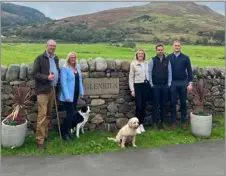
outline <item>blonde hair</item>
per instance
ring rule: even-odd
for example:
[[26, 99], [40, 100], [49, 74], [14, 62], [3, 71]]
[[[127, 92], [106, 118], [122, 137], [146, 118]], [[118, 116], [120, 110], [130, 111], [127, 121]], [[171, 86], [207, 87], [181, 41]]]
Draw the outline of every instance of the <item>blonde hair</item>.
[[137, 60], [138, 59], [138, 55], [139, 51], [142, 51], [144, 53], [144, 57], [143, 60], [147, 59], [146, 58], [146, 54], [144, 50], [142, 49], [138, 49], [135, 55], [135, 59]]
[[[71, 53], [68, 53], [66, 60], [64, 64], [64, 66], [72, 66], [70, 62], [70, 57], [71, 55], [75, 55], [76, 59], [77, 57], [77, 53], [73, 52], [69, 52]], [[75, 65], [76, 67], [77, 64], [77, 59]]]

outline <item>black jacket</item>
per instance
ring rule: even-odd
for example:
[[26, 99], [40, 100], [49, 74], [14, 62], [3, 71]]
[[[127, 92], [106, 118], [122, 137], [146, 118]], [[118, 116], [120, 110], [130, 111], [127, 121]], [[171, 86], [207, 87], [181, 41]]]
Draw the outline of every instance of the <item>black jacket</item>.
[[168, 69], [169, 61], [165, 56], [165, 54], [162, 59], [162, 61], [159, 60], [161, 59], [157, 56], [155, 56], [152, 60], [153, 64], [152, 73], [152, 80], [153, 84], [168, 84]]
[[[33, 76], [35, 80], [35, 90], [37, 95], [40, 94], [46, 94], [50, 93], [52, 87], [51, 82], [48, 78], [50, 67], [49, 61], [48, 58], [46, 51], [44, 53], [38, 56], [37, 57], [34, 62], [33, 69]], [[59, 73], [58, 75], [60, 75], [59, 66], [59, 60], [57, 56], [54, 57], [56, 58], [54, 58], [57, 69]], [[59, 78], [58, 80], [58, 86], [59, 84]]]

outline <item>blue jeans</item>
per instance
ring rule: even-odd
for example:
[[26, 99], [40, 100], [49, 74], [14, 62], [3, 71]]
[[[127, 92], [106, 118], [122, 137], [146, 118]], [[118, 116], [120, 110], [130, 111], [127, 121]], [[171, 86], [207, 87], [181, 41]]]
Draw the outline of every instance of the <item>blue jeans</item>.
[[182, 123], [186, 123], [187, 117], [186, 119], [187, 113], [187, 107], [186, 103], [187, 97], [187, 85], [172, 85], [170, 91], [171, 89], [171, 108], [172, 118], [171, 122], [174, 123], [176, 123], [176, 112], [177, 98], [179, 94], [180, 103], [181, 119]]
[[166, 110], [166, 106], [169, 96], [169, 86], [166, 84], [157, 84], [152, 87], [152, 102], [153, 106], [152, 111], [152, 115], [153, 123], [158, 123], [159, 119], [159, 115], [160, 117], [161, 123], [164, 123], [165, 121]]

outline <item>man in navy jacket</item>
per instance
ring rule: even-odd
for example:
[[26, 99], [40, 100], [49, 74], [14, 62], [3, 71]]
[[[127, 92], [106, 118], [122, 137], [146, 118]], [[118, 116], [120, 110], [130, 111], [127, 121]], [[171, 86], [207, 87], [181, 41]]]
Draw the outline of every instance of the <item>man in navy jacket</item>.
[[179, 94], [180, 103], [181, 119], [182, 129], [186, 129], [187, 113], [187, 107], [186, 103], [187, 97], [187, 90], [190, 91], [192, 90], [192, 83], [193, 77], [191, 63], [189, 57], [181, 52], [181, 46], [180, 41], [176, 40], [175, 40], [173, 44], [174, 51], [173, 53], [168, 55], [167, 57], [170, 61], [172, 69], [172, 74], [171, 95], [171, 103], [172, 123], [172, 130], [176, 129], [176, 111], [177, 97]]

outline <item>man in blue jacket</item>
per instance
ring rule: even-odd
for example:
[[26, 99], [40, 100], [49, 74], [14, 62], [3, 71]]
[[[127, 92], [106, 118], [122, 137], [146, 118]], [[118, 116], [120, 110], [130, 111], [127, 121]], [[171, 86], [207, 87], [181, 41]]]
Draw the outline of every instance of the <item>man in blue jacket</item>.
[[190, 91], [192, 90], [192, 83], [193, 77], [191, 63], [189, 57], [181, 52], [181, 45], [179, 40], [175, 40], [173, 44], [174, 52], [171, 54], [166, 57], [170, 60], [170, 61], [172, 69], [172, 73], [171, 94], [171, 99], [172, 127], [173, 130], [176, 129], [176, 111], [177, 97], [179, 94], [180, 103], [181, 119], [182, 129], [186, 129], [187, 113], [186, 101], [187, 99], [187, 90]]

